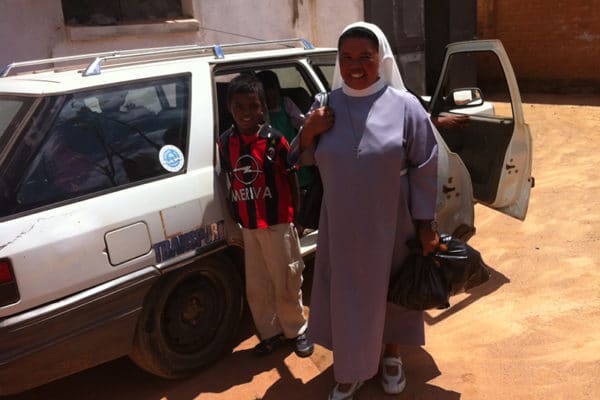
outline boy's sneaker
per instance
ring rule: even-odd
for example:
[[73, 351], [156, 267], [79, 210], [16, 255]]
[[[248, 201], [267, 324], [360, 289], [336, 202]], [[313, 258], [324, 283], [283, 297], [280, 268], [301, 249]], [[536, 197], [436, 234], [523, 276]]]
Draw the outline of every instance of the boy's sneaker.
[[262, 356], [270, 354], [281, 344], [286, 340], [283, 334], [278, 334], [278, 335], [262, 340], [254, 347], [253, 351], [255, 355]]
[[308, 357], [313, 354], [314, 350], [314, 344], [307, 339], [306, 332], [294, 338], [289, 340], [293, 341], [295, 354], [299, 357]]

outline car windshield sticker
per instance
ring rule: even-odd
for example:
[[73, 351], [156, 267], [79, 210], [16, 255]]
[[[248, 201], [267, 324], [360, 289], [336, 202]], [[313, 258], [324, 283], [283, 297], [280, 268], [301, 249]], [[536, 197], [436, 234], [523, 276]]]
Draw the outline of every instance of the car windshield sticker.
[[184, 156], [181, 150], [177, 147], [173, 145], [164, 145], [160, 150], [159, 155], [159, 159], [161, 164], [164, 169], [170, 172], [177, 172], [181, 170], [184, 164]]
[[182, 233], [163, 241], [157, 243], [152, 246], [154, 250], [157, 263], [160, 263], [184, 253], [195, 250], [198, 255], [203, 248], [208, 247], [225, 239], [224, 226], [224, 220], [209, 224], [205, 224], [198, 228], [188, 232]]

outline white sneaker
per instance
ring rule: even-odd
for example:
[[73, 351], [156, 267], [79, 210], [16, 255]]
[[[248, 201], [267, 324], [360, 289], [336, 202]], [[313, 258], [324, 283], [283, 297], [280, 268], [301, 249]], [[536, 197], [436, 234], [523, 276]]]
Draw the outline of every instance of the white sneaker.
[[[397, 394], [401, 393], [404, 389], [406, 385], [406, 380], [404, 372], [402, 366], [402, 361], [400, 357], [385, 357], [382, 359], [381, 374], [381, 382], [383, 389], [386, 394]], [[393, 367], [398, 366], [398, 375], [388, 375], [386, 367]]]

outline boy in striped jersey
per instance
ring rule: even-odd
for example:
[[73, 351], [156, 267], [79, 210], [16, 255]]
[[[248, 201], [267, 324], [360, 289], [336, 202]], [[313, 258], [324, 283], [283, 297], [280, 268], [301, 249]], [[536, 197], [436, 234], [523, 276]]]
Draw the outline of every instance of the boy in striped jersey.
[[304, 312], [301, 287], [304, 264], [301, 256], [298, 236], [293, 224], [298, 195], [297, 179], [294, 166], [287, 163], [289, 145], [283, 135], [267, 124], [262, 124], [266, 111], [264, 91], [261, 84], [254, 76], [240, 75], [230, 82], [227, 95], [227, 104], [235, 123], [219, 137], [219, 150], [222, 170], [228, 173], [233, 216], [242, 228], [245, 252], [246, 295], [261, 342], [253, 349], [257, 355], [269, 354], [278, 346], [286, 342], [292, 343], [297, 356], [306, 357], [312, 354], [314, 347], [305, 337], [307, 322]]

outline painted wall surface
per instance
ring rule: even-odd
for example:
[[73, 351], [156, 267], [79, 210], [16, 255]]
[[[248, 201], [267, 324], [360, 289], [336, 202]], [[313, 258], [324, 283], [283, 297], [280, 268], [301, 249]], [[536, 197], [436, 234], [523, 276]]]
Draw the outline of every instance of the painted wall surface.
[[234, 34], [246, 35], [258, 39], [267, 39], [297, 37], [303, 37], [311, 40], [317, 46], [335, 46], [342, 29], [349, 23], [363, 19], [363, 0], [262, 0], [258, 1], [238, 0], [224, 0], [202, 1], [196, 0], [197, 7], [196, 18], [202, 21], [201, 25], [207, 28], [204, 32], [206, 42], [214, 41], [218, 39], [224, 41], [247, 41], [248, 38], [235, 36]]
[[571, 89], [595, 91], [600, 91], [600, 9], [600, 0], [559, 0], [555, 1], [539, 0], [480, 0], [478, 6], [478, 38], [498, 38], [503, 42], [521, 86], [525, 89], [551, 91], [562, 91]]
[[0, 0], [0, 57], [0, 65], [4, 65], [9, 62], [37, 58], [46, 58], [51, 55], [54, 44], [63, 40], [64, 36], [63, 18], [60, 6], [60, 0]]
[[363, 19], [363, 0], [354, 0], [182, 0], [183, 9], [195, 19], [194, 24], [172, 22], [167, 28], [147, 25], [108, 37], [100, 36], [116, 32], [122, 27], [100, 27], [102, 34], [96, 36], [92, 30], [73, 30], [65, 26], [60, 0], [0, 0], [0, 66], [10, 62], [112, 50], [176, 45], [197, 43], [203, 44], [248, 42], [257, 39], [275, 39], [303, 37], [320, 46], [335, 46], [337, 38], [343, 27], [352, 22]]
[[[203, 44], [243, 42], [258, 39], [274, 39], [303, 37], [320, 46], [335, 46], [338, 35], [347, 24], [364, 18], [363, 0], [181, 0], [185, 12], [193, 17], [193, 21], [173, 22], [159, 26], [155, 24], [132, 26], [99, 27], [102, 34], [97, 36], [91, 29], [75, 30], [64, 25], [61, 0], [0, 0], [0, 67], [11, 62], [102, 51], [199, 43]], [[600, 90], [600, 23], [600, 0], [559, 0], [552, 2], [541, 0], [477, 0], [478, 38], [500, 38], [509, 55], [522, 89], [553, 91], [575, 88]], [[121, 28], [129, 28], [109, 37], [104, 36], [116, 32]]]

